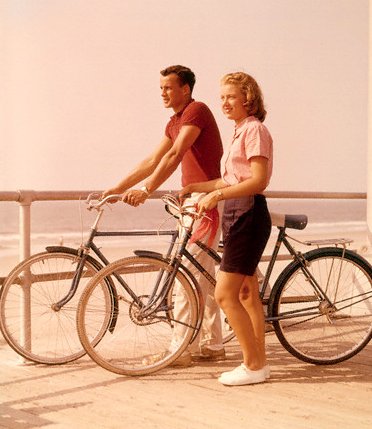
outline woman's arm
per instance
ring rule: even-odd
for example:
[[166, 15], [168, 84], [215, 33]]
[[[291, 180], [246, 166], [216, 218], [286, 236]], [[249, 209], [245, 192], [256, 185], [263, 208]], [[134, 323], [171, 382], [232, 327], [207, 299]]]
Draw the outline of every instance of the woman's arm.
[[237, 184], [229, 186], [225, 185], [222, 189], [217, 188], [201, 199], [198, 204], [199, 213], [214, 208], [220, 200], [232, 199], [252, 195], [263, 192], [266, 187], [268, 171], [268, 159], [263, 157], [253, 157], [251, 160], [251, 167], [252, 177]]
[[186, 186], [179, 192], [179, 197], [184, 199], [185, 195], [190, 194], [194, 192], [207, 193], [224, 187], [228, 185], [220, 178], [217, 179], [211, 180], [210, 181], [193, 183]]

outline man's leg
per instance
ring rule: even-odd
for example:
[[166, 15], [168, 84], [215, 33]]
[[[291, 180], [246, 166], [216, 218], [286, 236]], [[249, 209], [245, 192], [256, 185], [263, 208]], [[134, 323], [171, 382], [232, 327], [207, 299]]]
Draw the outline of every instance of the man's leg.
[[[222, 328], [221, 323], [220, 310], [216, 302], [214, 295], [214, 286], [187, 260], [183, 260], [184, 264], [191, 272], [194, 276], [201, 289], [205, 305], [203, 321], [200, 331], [194, 342], [190, 346], [191, 353], [201, 353], [207, 346], [212, 350], [223, 350], [222, 337]], [[215, 278], [215, 273], [216, 269], [214, 259], [195, 244], [188, 245], [188, 251], [192, 254], [211, 276]], [[217, 250], [221, 234], [220, 221], [211, 247], [212, 249]], [[185, 200], [184, 205], [195, 204], [202, 194], [193, 193], [191, 197]], [[209, 231], [200, 241], [207, 244], [211, 233]], [[194, 223], [194, 231], [197, 229], [200, 221]], [[220, 220], [221, 218], [221, 207], [219, 207]]]
[[[211, 350], [210, 355], [216, 354], [219, 357], [224, 357], [224, 351], [222, 341], [222, 331], [220, 314], [220, 310], [214, 298], [214, 287], [185, 257], [183, 263], [193, 275], [200, 287], [205, 305], [204, 314], [201, 328], [198, 335], [189, 347], [188, 352], [200, 356], [206, 347]], [[215, 278], [215, 261], [196, 244], [191, 244], [186, 248], [210, 274]], [[186, 299], [182, 293], [177, 293], [175, 303], [174, 313], [177, 320], [183, 320], [187, 306]], [[183, 324], [176, 324], [174, 330], [173, 343], [176, 344], [182, 336], [184, 329]], [[184, 206], [195, 204], [202, 194], [197, 194], [193, 193], [191, 198], [187, 198], [184, 202]], [[217, 251], [220, 235], [220, 228], [218, 227], [216, 234], [214, 238], [212, 248]], [[210, 233], [209, 231], [200, 241], [207, 245]], [[200, 220], [195, 222], [194, 227], [194, 232], [198, 227]], [[190, 220], [185, 216], [182, 222], [186, 223]], [[205, 357], [208, 357], [208, 349]]]

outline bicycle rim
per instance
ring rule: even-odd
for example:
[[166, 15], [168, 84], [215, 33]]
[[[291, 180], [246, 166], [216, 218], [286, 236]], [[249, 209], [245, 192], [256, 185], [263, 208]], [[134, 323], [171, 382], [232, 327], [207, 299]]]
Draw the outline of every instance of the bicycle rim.
[[[185, 276], [179, 272], [169, 292], [163, 300], [159, 308], [144, 317], [140, 307], [146, 305], [158, 279], [162, 279], [158, 293], [165, 284], [166, 275], [173, 270], [165, 261], [144, 257], [131, 257], [114, 262], [97, 274], [89, 283], [83, 293], [79, 305], [77, 315], [77, 323], [80, 340], [90, 357], [98, 364], [109, 371], [124, 375], [142, 375], [151, 373], [167, 366], [177, 358], [187, 347], [197, 326], [197, 301], [193, 290]], [[105, 314], [104, 307], [100, 304], [101, 298], [102, 280], [108, 274], [114, 282], [117, 293], [117, 306], [114, 312], [115, 328], [110, 332], [106, 332], [101, 341], [96, 345], [92, 344], [92, 340], [104, 324]], [[114, 275], [119, 275], [135, 297], [130, 296]], [[181, 314], [180, 309], [181, 296], [185, 303]]]
[[307, 262], [307, 268], [329, 299], [330, 303], [319, 297], [311, 284], [305, 276], [298, 263], [293, 263], [282, 273], [273, 292], [274, 298], [271, 314], [282, 319], [273, 323], [278, 337], [285, 348], [295, 356], [304, 361], [316, 364], [334, 364], [350, 358], [356, 354], [366, 346], [372, 337], [372, 297], [371, 268], [368, 262], [355, 253], [336, 248], [315, 249], [303, 255]]
[[10, 273], [5, 282], [2, 289], [0, 305], [0, 327], [7, 342], [16, 352], [25, 358], [37, 363], [50, 364], [60, 364], [70, 362], [83, 356], [85, 352], [79, 340], [76, 329], [76, 311], [80, 293], [89, 280], [98, 270], [91, 262], [86, 262], [77, 292], [69, 302], [58, 311], [53, 309], [53, 305], [67, 295], [70, 289], [73, 276], [76, 270], [79, 258], [73, 254], [58, 252], [53, 253], [45, 252], [33, 256], [21, 263]]

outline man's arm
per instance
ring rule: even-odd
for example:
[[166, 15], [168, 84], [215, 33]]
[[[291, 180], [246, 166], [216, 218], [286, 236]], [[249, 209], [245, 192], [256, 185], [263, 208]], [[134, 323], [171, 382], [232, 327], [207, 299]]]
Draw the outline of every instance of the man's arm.
[[148, 178], [145, 183], [148, 193], [138, 190], [131, 190], [126, 192], [123, 197], [123, 201], [133, 206], [137, 206], [145, 201], [149, 195], [165, 182], [177, 168], [187, 150], [189, 150], [194, 143], [201, 132], [200, 128], [193, 125], [183, 125], [176, 140], [170, 148], [164, 155], [152, 173]]
[[162, 185], [172, 174], [176, 170], [184, 155], [191, 147], [195, 142], [201, 131], [197, 126], [191, 125], [183, 125], [175, 142], [175, 143], [162, 159], [159, 164], [146, 182], [146, 186], [150, 193], [152, 192]]
[[123, 193], [143, 180], [150, 176], [155, 170], [157, 166], [166, 153], [171, 149], [172, 143], [170, 139], [166, 136], [164, 136], [160, 143], [153, 153], [148, 157], [143, 160], [138, 164], [136, 168], [120, 181], [116, 186], [111, 188], [107, 190], [103, 193], [103, 197], [112, 194], [119, 194]]

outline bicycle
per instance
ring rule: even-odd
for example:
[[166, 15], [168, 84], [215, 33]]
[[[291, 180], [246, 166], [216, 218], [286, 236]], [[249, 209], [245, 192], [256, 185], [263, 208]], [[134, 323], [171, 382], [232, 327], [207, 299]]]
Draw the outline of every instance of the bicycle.
[[[78, 249], [61, 246], [48, 246], [45, 251], [34, 255], [18, 264], [8, 275], [0, 292], [0, 329], [6, 341], [21, 356], [36, 363], [49, 364], [61, 364], [73, 361], [85, 355], [85, 351], [80, 343], [76, 330], [75, 314], [81, 291], [90, 278], [105, 266], [109, 264], [108, 260], [94, 242], [96, 237], [138, 236], [151, 235], [170, 235], [171, 239], [167, 255], [171, 254], [178, 232], [173, 230], [157, 231], [99, 231], [98, 229], [104, 210], [105, 204], [120, 197], [116, 195], [109, 196], [97, 203], [92, 202], [98, 198], [98, 194], [92, 194], [87, 198], [88, 210], [96, 209], [97, 213], [87, 239]], [[105, 293], [110, 307], [114, 304], [115, 296], [111, 278], [107, 278]], [[116, 320], [112, 320], [108, 330], [113, 329]], [[91, 255], [91, 250], [96, 256]]]
[[[197, 216], [195, 209], [182, 207], [171, 197], [163, 197], [167, 210], [177, 217], [182, 231], [177, 251], [171, 257], [165, 258], [156, 252], [136, 251], [136, 256], [114, 261], [91, 278], [81, 296], [77, 312], [77, 330], [84, 349], [95, 362], [107, 370], [123, 375], [143, 375], [152, 373], [168, 366], [180, 356], [199, 331], [203, 313], [203, 304], [199, 287], [192, 274], [183, 266], [182, 259], [187, 258], [213, 285], [216, 281], [193, 257], [185, 248], [192, 232], [192, 226]], [[306, 215], [283, 215], [277, 226], [279, 231], [260, 294], [263, 300], [282, 243], [293, 258], [280, 274], [275, 282], [267, 301], [268, 311], [266, 321], [272, 324], [279, 340], [286, 350], [296, 357], [306, 362], [316, 364], [334, 364], [350, 358], [362, 350], [372, 338], [372, 294], [371, 283], [372, 267], [366, 260], [346, 247], [352, 240], [339, 239], [306, 241], [302, 244], [319, 247], [304, 253], [298, 252], [289, 241], [293, 239], [287, 235], [286, 228], [302, 230], [307, 226]], [[111, 279], [117, 298], [117, 306], [107, 313], [108, 306], [104, 292], [107, 277]], [[187, 306], [182, 315], [178, 315], [177, 302], [180, 287], [187, 300]], [[221, 256], [202, 244], [203, 249], [218, 262]], [[116, 320], [115, 328], [108, 334], [107, 327], [111, 318]], [[185, 215], [191, 218], [190, 226], [185, 226], [182, 219]], [[175, 331], [182, 331], [175, 339]], [[93, 342], [99, 336], [100, 342]]]

